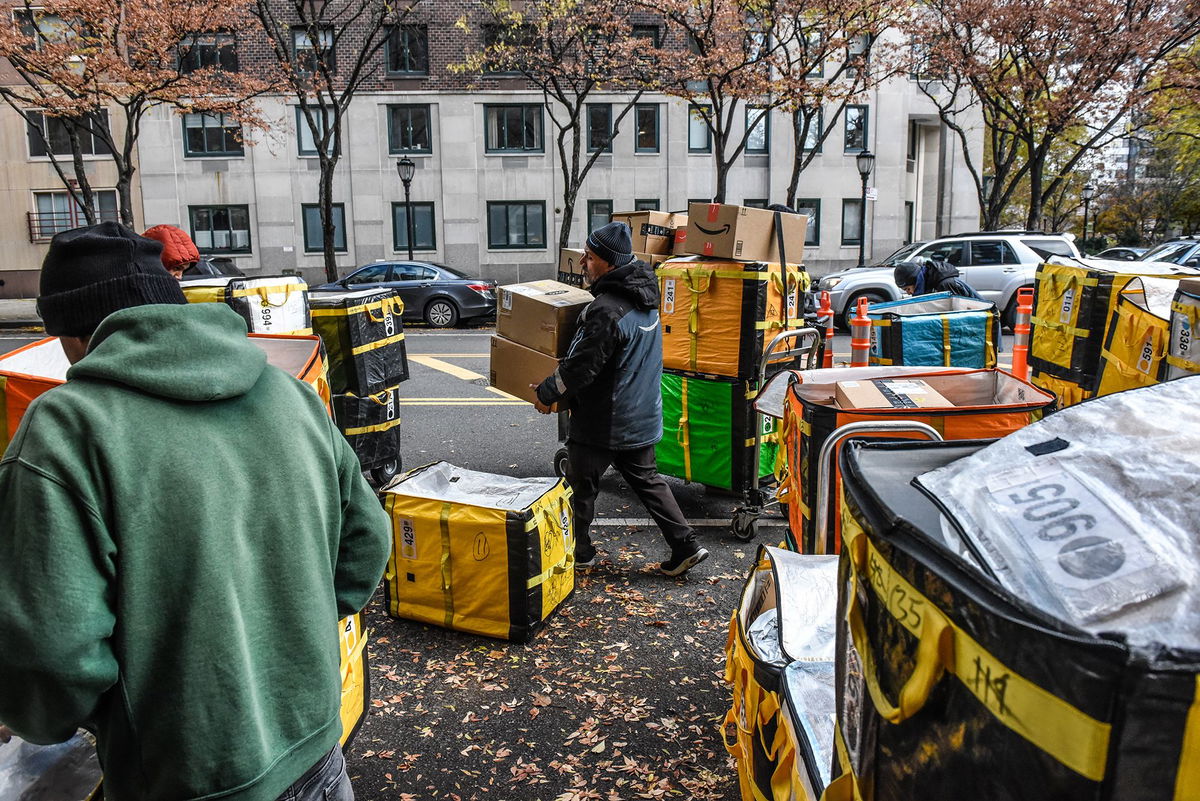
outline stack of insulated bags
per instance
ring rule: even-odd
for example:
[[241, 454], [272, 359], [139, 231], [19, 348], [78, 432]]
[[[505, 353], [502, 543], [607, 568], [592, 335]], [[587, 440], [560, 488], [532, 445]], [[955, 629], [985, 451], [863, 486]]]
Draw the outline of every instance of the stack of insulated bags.
[[188, 302], [225, 302], [242, 316], [250, 333], [285, 335], [312, 335], [308, 286], [300, 277], [280, 276], [207, 278], [181, 281], [180, 285]]
[[[819, 453], [834, 430], [849, 423], [867, 421], [916, 421], [932, 426], [946, 441], [1001, 437], [1032, 423], [1053, 407], [1055, 396], [998, 369], [982, 370], [888, 367], [864, 367], [796, 371], [780, 377], [790, 382], [783, 404], [782, 436], [786, 482], [779, 497], [788, 504], [789, 524], [787, 547], [806, 553], [837, 553], [840, 547], [836, 508], [831, 506], [830, 531], [819, 541], [815, 531], [815, 501], [833, 503], [832, 499], [816, 499]], [[934, 408], [841, 409], [835, 398], [836, 382], [898, 377], [923, 380], [954, 405]], [[888, 433], [889, 437], [923, 439], [917, 433]]]
[[[0, 453], [6, 448], [30, 403], [43, 392], [65, 382], [69, 363], [57, 338], [47, 338], [0, 356]], [[341, 741], [345, 746], [365, 717], [368, 703], [366, 636], [360, 614], [339, 621], [338, 636], [341, 647], [342, 698], [341, 715], [343, 726]], [[321, 342], [317, 336], [266, 336], [250, 334], [249, 341], [264, 351], [268, 363], [305, 382], [322, 398], [328, 408], [330, 396]]]
[[[664, 434], [656, 449], [659, 469], [665, 474], [736, 492], [745, 492], [752, 484], [756, 467], [760, 478], [774, 473], [778, 437], [771, 420], [756, 414], [752, 406], [758, 387], [759, 361], [775, 335], [804, 325], [796, 316], [806, 276], [797, 266], [789, 265], [785, 273], [778, 264], [687, 257], [670, 259], [658, 267], [664, 370], [662, 381]], [[758, 464], [754, 465], [755, 442], [762, 435]]]
[[1170, 336], [1171, 305], [1180, 281], [1157, 278], [1132, 278], [1120, 292], [1110, 320], [1101, 352], [1101, 364], [1095, 398], [1127, 389], [1151, 385], [1166, 380], [1168, 370], [1167, 353]]
[[468, 470], [439, 461], [398, 477], [383, 489], [384, 504], [393, 524], [393, 546], [385, 577], [387, 614], [460, 631], [520, 642], [529, 642], [547, 619], [574, 591], [574, 539], [571, 491], [563, 479], [543, 478], [520, 479]]
[[947, 292], [870, 305], [868, 314], [872, 321], [871, 336], [870, 365], [939, 366], [973, 368], [993, 368], [997, 362], [997, 347], [1000, 340], [1000, 315], [993, 303], [953, 295]]
[[399, 383], [410, 377], [402, 321], [403, 303], [393, 290], [368, 289], [356, 291], [314, 294], [311, 299], [313, 326], [324, 342], [329, 358], [329, 375], [335, 418], [365, 469], [383, 465], [400, 458]]
[[1174, 280], [1200, 276], [1200, 270], [1167, 263], [1114, 261], [1094, 259], [1062, 260], [1052, 259], [1037, 268], [1034, 309], [1031, 319], [1029, 362], [1034, 384], [1055, 393], [1060, 408], [1074, 405], [1097, 395], [1102, 373], [1102, 353], [1122, 290], [1137, 276]]
[[1200, 471], [1200, 421], [1195, 402], [1200, 376], [1116, 393], [1067, 409], [972, 453], [955, 452], [956, 443], [853, 445], [843, 452], [844, 536], [839, 586], [837, 761], [830, 797], [888, 801], [935, 798], [993, 801], [1176, 801], [1200, 797], [1200, 583], [1195, 522], [1200, 516], [1194, 478]]
[[726, 747], [737, 763], [742, 801], [768, 799], [817, 801], [830, 776], [835, 700], [834, 673], [838, 558], [802, 555], [763, 545], [742, 591], [738, 606], [731, 618], [727, 645], [725, 678], [732, 688], [732, 703], [721, 726]]

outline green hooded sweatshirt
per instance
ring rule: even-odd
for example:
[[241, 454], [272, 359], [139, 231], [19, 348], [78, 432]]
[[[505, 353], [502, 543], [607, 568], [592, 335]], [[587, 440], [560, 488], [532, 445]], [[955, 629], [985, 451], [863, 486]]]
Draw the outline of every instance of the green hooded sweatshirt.
[[67, 383], [34, 400], [0, 464], [0, 720], [26, 739], [43, 743], [63, 741], [80, 725], [96, 733], [108, 799], [272, 801], [337, 743], [341, 731], [338, 618], [362, 609], [376, 587], [389, 553], [389, 522], [350, 449], [312, 388], [267, 363], [263, 352], [247, 340], [243, 319], [222, 304], [145, 305], [118, 311], [101, 322], [87, 355], [69, 370]]

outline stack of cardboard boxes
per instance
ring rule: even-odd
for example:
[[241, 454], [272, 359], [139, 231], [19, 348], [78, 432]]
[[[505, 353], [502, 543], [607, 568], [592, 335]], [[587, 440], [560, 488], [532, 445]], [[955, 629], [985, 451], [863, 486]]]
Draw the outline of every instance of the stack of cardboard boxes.
[[534, 402], [535, 396], [529, 385], [539, 383], [556, 369], [559, 359], [566, 354], [579, 314], [594, 297], [585, 290], [550, 279], [500, 287], [498, 291], [496, 334], [491, 341], [490, 382], [492, 386], [523, 400]]
[[[686, 228], [677, 232], [674, 247], [684, 253], [657, 266], [664, 353], [663, 395], [664, 435], [656, 451], [661, 472], [726, 490], [745, 493], [755, 477], [773, 473], [777, 437], [771, 420], [755, 413], [752, 402], [757, 392], [759, 359], [774, 337], [782, 331], [803, 327], [802, 298], [810, 283], [802, 262], [807, 217], [733, 205], [692, 203]], [[755, 462], [756, 441], [761, 435], [763, 444]]]
[[[687, 214], [656, 211], [637, 211], [612, 214], [612, 221], [626, 223], [631, 231], [634, 257], [654, 267], [682, 251], [676, 249], [685, 239], [689, 219]], [[558, 281], [582, 288], [586, 282], [582, 265], [583, 250], [563, 248], [560, 252], [558, 271]]]

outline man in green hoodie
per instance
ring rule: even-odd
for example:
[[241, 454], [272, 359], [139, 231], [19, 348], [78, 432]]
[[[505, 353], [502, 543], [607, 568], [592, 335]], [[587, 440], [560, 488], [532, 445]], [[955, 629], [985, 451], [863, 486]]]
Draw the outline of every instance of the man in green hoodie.
[[[224, 801], [353, 798], [340, 749], [340, 658], [336, 621], [366, 605], [384, 569], [389, 549], [388, 521], [351, 451], [312, 389], [271, 365], [247, 337], [243, 319], [223, 304], [189, 304], [160, 261], [161, 245], [112, 222], [56, 235], [43, 264], [39, 309], [49, 334], [59, 335], [72, 366], [66, 383], [33, 401], [0, 464], [0, 721], [33, 743], [62, 742], [81, 725], [96, 734], [108, 801], [220, 798]], [[167, 485], [162, 475], [183, 477]]]

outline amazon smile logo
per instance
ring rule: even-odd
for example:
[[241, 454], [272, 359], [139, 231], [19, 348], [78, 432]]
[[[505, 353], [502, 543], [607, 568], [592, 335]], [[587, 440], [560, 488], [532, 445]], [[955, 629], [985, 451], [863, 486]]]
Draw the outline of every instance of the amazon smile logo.
[[722, 228], [710, 230], [702, 226], [697, 223], [696, 226], [699, 231], [710, 236], [719, 236], [727, 233], [731, 230], [731, 226], [729, 224], [725, 224]]

